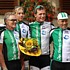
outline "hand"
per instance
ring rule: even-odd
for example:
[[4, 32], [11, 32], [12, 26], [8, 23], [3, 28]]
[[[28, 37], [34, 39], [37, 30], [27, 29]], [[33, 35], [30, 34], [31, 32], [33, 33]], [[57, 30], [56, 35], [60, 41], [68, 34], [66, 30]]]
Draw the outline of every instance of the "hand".
[[52, 54], [50, 54], [50, 58], [52, 58]]
[[24, 70], [24, 66], [22, 66], [21, 70]]
[[2, 69], [4, 70], [9, 70], [6, 68], [6, 67]]

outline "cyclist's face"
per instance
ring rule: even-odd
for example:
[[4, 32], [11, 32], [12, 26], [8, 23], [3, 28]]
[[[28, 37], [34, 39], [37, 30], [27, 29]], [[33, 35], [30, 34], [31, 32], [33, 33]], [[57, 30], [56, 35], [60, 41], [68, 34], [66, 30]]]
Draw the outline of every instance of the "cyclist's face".
[[17, 19], [16, 19], [15, 15], [10, 15], [6, 20], [6, 25], [9, 30], [14, 30], [14, 29], [16, 26]]
[[36, 21], [41, 22], [45, 21], [46, 16], [46, 12], [45, 9], [41, 10], [38, 9], [36, 14], [35, 15]]
[[62, 19], [58, 20], [58, 23], [59, 27], [63, 29], [67, 28], [68, 24], [68, 19]]
[[19, 10], [15, 12], [17, 13], [15, 14], [18, 21], [23, 21], [24, 15], [24, 13], [22, 9]]

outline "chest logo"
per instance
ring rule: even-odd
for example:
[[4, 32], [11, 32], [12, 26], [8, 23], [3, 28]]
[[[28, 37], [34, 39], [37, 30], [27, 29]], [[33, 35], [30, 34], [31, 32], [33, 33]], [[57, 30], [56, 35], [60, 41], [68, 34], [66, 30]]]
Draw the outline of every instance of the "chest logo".
[[42, 26], [42, 29], [46, 29], [46, 27], [44, 26]]
[[46, 35], [46, 31], [42, 31], [42, 35]]
[[26, 33], [26, 30], [24, 29], [21, 31], [24, 33]]
[[70, 36], [66, 35], [65, 34], [64, 39], [68, 40], [66, 39], [69, 39], [69, 37]]

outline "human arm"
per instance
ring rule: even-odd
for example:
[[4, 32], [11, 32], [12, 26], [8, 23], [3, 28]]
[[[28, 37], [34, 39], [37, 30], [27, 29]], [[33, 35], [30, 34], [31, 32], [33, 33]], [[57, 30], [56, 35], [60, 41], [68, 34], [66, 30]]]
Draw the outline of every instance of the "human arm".
[[53, 41], [52, 43], [53, 40], [51, 36], [50, 38], [50, 58], [52, 58], [53, 54]]
[[50, 32], [50, 58], [54, 57], [53, 56], [53, 40], [51, 30]]
[[0, 63], [3, 70], [8, 70], [5, 63], [4, 57], [2, 52], [3, 48], [3, 44], [0, 43]]
[[24, 70], [24, 66], [25, 68], [24, 63], [24, 57], [22, 52], [20, 52], [20, 56], [21, 64], [21, 70]]
[[4, 58], [2, 51], [3, 51], [3, 42], [4, 32], [0, 32], [0, 64], [2, 68], [2, 70], [7, 70], [7, 69]]
[[50, 58], [54, 57], [53, 56], [53, 41], [50, 45]]

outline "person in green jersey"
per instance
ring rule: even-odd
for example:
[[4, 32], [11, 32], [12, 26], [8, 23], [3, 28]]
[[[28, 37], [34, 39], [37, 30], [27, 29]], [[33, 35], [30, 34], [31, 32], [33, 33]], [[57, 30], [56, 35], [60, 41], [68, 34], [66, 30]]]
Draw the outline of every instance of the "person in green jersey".
[[[19, 32], [20, 39], [21, 38], [26, 38], [27, 37], [28, 38], [30, 34], [29, 33], [29, 27], [28, 23], [24, 22], [24, 20], [23, 20], [25, 15], [24, 10], [25, 9], [21, 6], [15, 6], [14, 10], [16, 18], [17, 18], [17, 22], [15, 30]], [[30, 58], [22, 53], [21, 54], [21, 58], [23, 63], [22, 66], [24, 66], [24, 61], [26, 61]], [[24, 59], [23, 60], [23, 58], [24, 58]], [[24, 70], [24, 67], [23, 68]]]
[[7, 28], [3, 29], [5, 30], [0, 33], [0, 62], [2, 69], [3, 70], [21, 70], [21, 66], [20, 57], [20, 53], [18, 45], [19, 37], [19, 33], [18, 32], [14, 30], [16, 26], [17, 18], [16, 20], [15, 13], [13, 12], [8, 12], [6, 13], [5, 14], [4, 19], [6, 27]]
[[50, 40], [53, 41], [53, 48], [54, 46], [53, 51], [53, 56], [51, 64], [51, 70], [69, 70], [70, 68], [70, 28], [68, 28], [68, 14], [65, 12], [61, 12], [57, 15], [57, 19], [58, 27], [51, 30], [50, 33], [50, 37], [51, 35]]
[[24, 22], [24, 17], [25, 15], [24, 10], [22, 6], [15, 6], [14, 10], [16, 18], [17, 18], [17, 22], [15, 30], [19, 32], [20, 38], [24, 38], [29, 37], [29, 27], [28, 23]]
[[30, 37], [32, 38], [36, 38], [38, 42], [38, 44], [40, 47], [41, 51], [41, 55], [37, 57], [33, 56], [31, 56], [29, 60], [30, 70], [50, 70], [50, 61], [49, 48], [49, 40], [50, 36], [49, 32], [54, 26], [50, 23], [52, 22], [48, 22], [44, 21], [46, 20], [46, 10], [44, 6], [43, 5], [39, 5], [35, 8], [34, 12], [35, 20], [36, 18], [35, 22], [33, 22], [29, 23], [30, 31]]

